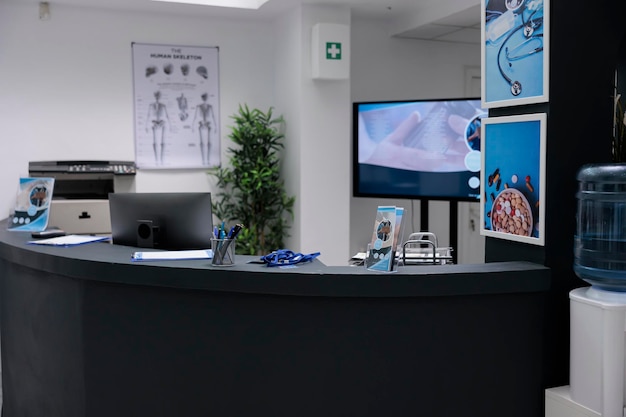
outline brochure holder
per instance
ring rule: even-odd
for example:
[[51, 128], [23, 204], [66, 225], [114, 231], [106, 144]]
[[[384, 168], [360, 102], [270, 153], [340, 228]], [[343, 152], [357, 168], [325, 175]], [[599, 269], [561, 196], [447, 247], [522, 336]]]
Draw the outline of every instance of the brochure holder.
[[14, 211], [8, 224], [8, 230], [15, 231], [41, 232], [47, 228], [49, 215], [49, 208], [53, 193], [54, 182], [54, 178], [20, 178]]
[[378, 206], [373, 234], [371, 242], [367, 245], [367, 249], [364, 263], [366, 268], [371, 271], [392, 272], [397, 271], [398, 265], [396, 261], [396, 257], [397, 245], [401, 238], [402, 224], [402, 219], [404, 211], [403, 207], [389, 206]]

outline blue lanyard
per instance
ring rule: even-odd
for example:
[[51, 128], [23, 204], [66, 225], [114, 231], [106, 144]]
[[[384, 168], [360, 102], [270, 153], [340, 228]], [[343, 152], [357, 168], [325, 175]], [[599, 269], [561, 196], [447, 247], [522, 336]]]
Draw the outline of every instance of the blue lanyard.
[[311, 261], [321, 254], [317, 252], [305, 255], [301, 253], [296, 253], [290, 250], [282, 249], [273, 252], [267, 255], [263, 256], [259, 259], [269, 267], [278, 266], [283, 266], [292, 265], [304, 262], [308, 262]]

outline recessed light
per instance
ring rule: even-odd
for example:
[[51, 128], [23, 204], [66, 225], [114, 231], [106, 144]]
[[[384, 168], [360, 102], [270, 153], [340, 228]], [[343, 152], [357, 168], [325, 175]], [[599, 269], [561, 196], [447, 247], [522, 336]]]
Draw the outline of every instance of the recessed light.
[[252, 9], [256, 9], [260, 8], [260, 7], [269, 0], [152, 0], [155, 1], [192, 4], [201, 5], [222, 7], [237, 8]]

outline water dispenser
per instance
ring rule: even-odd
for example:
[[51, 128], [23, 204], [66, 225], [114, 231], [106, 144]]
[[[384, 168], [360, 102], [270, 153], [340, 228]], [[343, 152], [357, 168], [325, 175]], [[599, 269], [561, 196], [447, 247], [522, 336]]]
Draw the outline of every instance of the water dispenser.
[[589, 164], [582, 167], [578, 172], [577, 177], [579, 184], [577, 194], [577, 225], [574, 246], [574, 272], [582, 279], [589, 283], [594, 287], [602, 290], [626, 292], [626, 163], [608, 163], [606, 164]]

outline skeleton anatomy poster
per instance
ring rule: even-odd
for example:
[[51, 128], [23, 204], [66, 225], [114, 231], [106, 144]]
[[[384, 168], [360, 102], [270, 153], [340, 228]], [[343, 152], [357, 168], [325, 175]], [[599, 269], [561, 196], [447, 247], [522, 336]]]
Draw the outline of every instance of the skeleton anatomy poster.
[[216, 167], [220, 165], [220, 156], [218, 48], [145, 44], [132, 43], [134, 94], [135, 162], [139, 169], [178, 169]]

